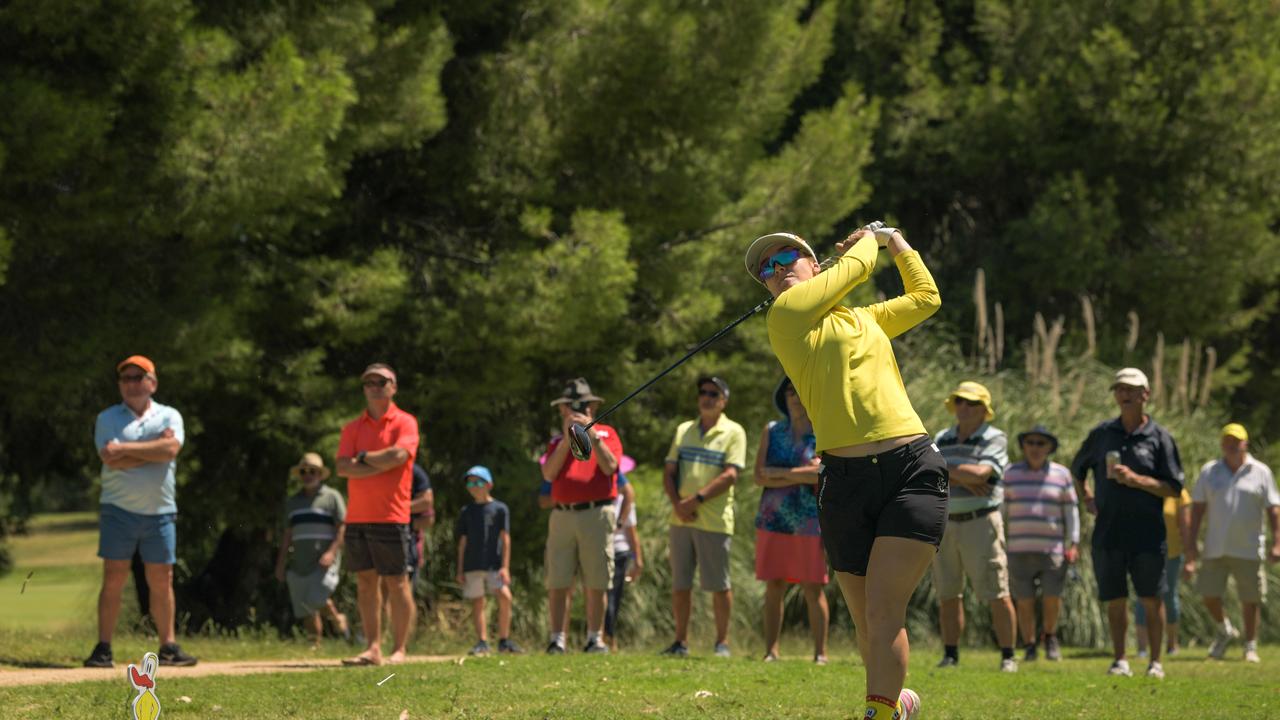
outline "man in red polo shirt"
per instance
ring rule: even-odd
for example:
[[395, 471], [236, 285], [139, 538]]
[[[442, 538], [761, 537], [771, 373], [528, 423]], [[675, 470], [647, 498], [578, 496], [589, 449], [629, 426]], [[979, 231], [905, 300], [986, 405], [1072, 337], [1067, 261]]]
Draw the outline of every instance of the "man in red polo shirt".
[[590, 460], [580, 461], [571, 455], [568, 443], [563, 442], [571, 423], [590, 424], [602, 399], [592, 394], [584, 378], [576, 378], [567, 385], [561, 397], [550, 403], [561, 412], [562, 434], [550, 440], [546, 462], [542, 467], [543, 478], [552, 484], [552, 514], [549, 525], [546, 553], [546, 580], [549, 596], [551, 634], [547, 654], [565, 653], [566, 598], [572, 586], [575, 572], [581, 566], [586, 599], [588, 637], [584, 651], [588, 653], [608, 653], [608, 648], [601, 639], [606, 603], [613, 573], [613, 533], [618, 523], [613, 501], [617, 494], [617, 470], [623, 449], [615, 429], [602, 423], [589, 429], [593, 450]]
[[412, 569], [409, 531], [412, 471], [419, 441], [417, 419], [391, 402], [397, 390], [396, 374], [387, 364], [374, 363], [361, 374], [367, 410], [343, 428], [336, 463], [338, 474], [348, 479], [348, 506], [345, 538], [348, 567], [357, 573], [358, 604], [367, 647], [362, 653], [343, 662], [349, 665], [380, 665], [383, 661], [381, 646], [381, 599], [379, 576], [386, 583], [390, 597], [394, 650], [385, 660], [392, 665], [403, 662], [415, 612], [408, 576]]

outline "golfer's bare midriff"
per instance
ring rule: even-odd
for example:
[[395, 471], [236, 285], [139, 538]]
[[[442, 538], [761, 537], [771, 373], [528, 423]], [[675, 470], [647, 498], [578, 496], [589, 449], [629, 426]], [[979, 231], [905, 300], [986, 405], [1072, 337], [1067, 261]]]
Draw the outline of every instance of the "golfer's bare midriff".
[[854, 458], [871, 456], [892, 450], [927, 436], [922, 434], [892, 438], [873, 442], [840, 447], [824, 450], [822, 454], [830, 454], [836, 456]]

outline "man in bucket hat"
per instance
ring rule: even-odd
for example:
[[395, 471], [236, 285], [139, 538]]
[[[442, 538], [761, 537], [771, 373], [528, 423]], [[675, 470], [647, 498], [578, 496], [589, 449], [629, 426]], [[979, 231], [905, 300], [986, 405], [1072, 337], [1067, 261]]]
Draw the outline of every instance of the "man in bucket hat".
[[323, 633], [322, 610], [326, 612], [338, 633], [349, 638], [350, 630], [347, 617], [338, 611], [330, 597], [338, 585], [341, 562], [340, 554], [345, 528], [346, 505], [340, 493], [323, 483], [330, 475], [318, 453], [308, 452], [290, 471], [290, 478], [300, 481], [300, 490], [286, 500], [284, 515], [284, 529], [275, 571], [276, 579], [287, 584], [295, 618], [303, 620], [311, 634], [314, 646], [319, 646]]
[[1035, 599], [1037, 581], [1042, 594], [1045, 655], [1051, 661], [1060, 660], [1061, 654], [1056, 631], [1068, 566], [1077, 562], [1080, 533], [1078, 501], [1069, 469], [1049, 459], [1058, 446], [1058, 439], [1043, 424], [1018, 434], [1017, 438], [1024, 460], [1009, 466], [1004, 473], [1005, 497], [1004, 502], [1007, 514], [1007, 556], [1013, 594], [1026, 651], [1025, 660], [1036, 660], [1039, 637], [1036, 631]]
[[584, 653], [608, 653], [608, 648], [601, 636], [605, 617], [606, 593], [611, 586], [614, 556], [613, 535], [618, 521], [614, 503], [617, 493], [617, 469], [624, 450], [614, 428], [598, 423], [588, 430], [593, 449], [590, 459], [581, 462], [572, 456], [567, 439], [571, 423], [579, 423], [585, 427], [591, 422], [602, 399], [592, 393], [586, 379], [579, 377], [568, 382], [561, 395], [550, 403], [561, 415], [562, 433], [552, 438], [547, 448], [547, 459], [541, 468], [543, 479], [552, 484], [552, 509], [546, 547], [546, 584], [549, 596], [550, 636], [547, 654], [562, 654], [566, 647], [566, 598], [573, 584], [575, 573], [580, 567], [585, 591], [588, 635]]
[[940, 605], [940, 621], [944, 645], [944, 657], [937, 667], [945, 668], [958, 665], [958, 645], [964, 629], [963, 596], [966, 575], [979, 598], [990, 605], [993, 626], [1002, 653], [1001, 672], [1017, 672], [1017, 665], [1013, 655], [1016, 627], [1016, 618], [1009, 591], [1004, 524], [999, 510], [1003, 499], [1001, 481], [1007, 461], [1007, 438], [1004, 432], [989, 423], [995, 418], [991, 395], [985, 386], [973, 381], [964, 381], [946, 397], [945, 406], [957, 418], [957, 424], [939, 434], [934, 440], [947, 463], [950, 477], [950, 493], [947, 524], [939, 550], [933, 561], [933, 578]]

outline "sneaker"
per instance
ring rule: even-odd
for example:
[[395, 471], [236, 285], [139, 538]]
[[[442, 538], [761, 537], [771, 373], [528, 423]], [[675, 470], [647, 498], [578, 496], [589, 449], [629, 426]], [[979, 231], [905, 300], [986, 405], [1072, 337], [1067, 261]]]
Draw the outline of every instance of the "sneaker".
[[1002, 658], [999, 671], [1007, 673], [1016, 673], [1018, 670], [1018, 666], [1014, 658], [1010, 657], [1011, 658]]
[[1137, 650], [1136, 657], [1140, 659], [1147, 659], [1149, 655], [1146, 648], [1141, 648]]
[[921, 702], [919, 695], [914, 691], [905, 687], [901, 692], [899, 698], [899, 705], [902, 709], [901, 714], [901, 720], [914, 720], [920, 712]]
[[1150, 678], [1160, 679], [1164, 679], [1165, 674], [1161, 664], [1159, 661], [1151, 661], [1145, 675]]
[[93, 649], [90, 656], [83, 663], [84, 667], [97, 668], [110, 668], [114, 667], [112, 649], [110, 643], [99, 642]]
[[1025, 647], [1024, 661], [1030, 662], [1038, 660], [1038, 648], [1036, 643], [1030, 643]]
[[688, 656], [688, 649], [686, 645], [678, 641], [672, 643], [672, 645], [660, 652], [660, 655], [665, 656], [684, 658]]
[[1172, 657], [1178, 655], [1180, 651], [1180, 647], [1167, 648], [1164, 654], [1167, 657]]
[[828, 665], [828, 659], [826, 655], [816, 654], [813, 661], [816, 665], [823, 666]]
[[183, 667], [196, 665], [198, 660], [182, 651], [181, 647], [176, 643], [171, 643], [166, 645], [162, 645], [158, 652], [159, 663], [163, 666], [176, 666]]
[[1261, 660], [1256, 648], [1247, 648], [1244, 655], [1244, 661], [1251, 663], [1260, 663]]
[[762, 661], [767, 663], [779, 661], [779, 656], [771, 651], [766, 653], [762, 660]]
[[515, 654], [522, 654], [525, 652], [519, 646], [509, 639], [499, 639], [498, 648], [498, 653]]
[[1116, 659], [1111, 665], [1108, 671], [1108, 675], [1130, 677], [1132, 676], [1132, 672], [1126, 659]]
[[958, 666], [958, 659], [950, 656], [944, 656], [941, 661], [937, 664], [936, 668], [952, 668]]
[[468, 654], [472, 656], [487, 656], [490, 652], [490, 647], [486, 640], [479, 640], [471, 649]]
[[1061, 652], [1058, 638], [1054, 636], [1045, 637], [1045, 656], [1048, 661], [1061, 661]]
[[550, 642], [544, 652], [548, 655], [564, 655], [566, 651], [564, 645], [554, 642]]
[[722, 658], [727, 658], [731, 657], [731, 651], [729, 646], [725, 643], [717, 643], [714, 648], [714, 656]]
[[589, 654], [608, 654], [609, 650], [608, 646], [604, 644], [601, 640], [597, 638], [587, 643], [584, 647], [583, 652]]
[[1228, 621], [1224, 623], [1224, 627], [1220, 628], [1210, 649], [1209, 653], [1209, 657], [1213, 659], [1223, 659], [1228, 646], [1231, 642], [1239, 637], [1239, 633]]

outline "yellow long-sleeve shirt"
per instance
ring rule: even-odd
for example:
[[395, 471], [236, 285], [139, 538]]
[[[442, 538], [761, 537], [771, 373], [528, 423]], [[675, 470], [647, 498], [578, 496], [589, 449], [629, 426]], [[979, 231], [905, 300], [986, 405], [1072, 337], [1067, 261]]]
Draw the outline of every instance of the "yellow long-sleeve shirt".
[[901, 252], [895, 259], [905, 285], [904, 295], [865, 307], [850, 308], [837, 303], [856, 286], [868, 279], [874, 269], [879, 249], [874, 236], [868, 235], [851, 247], [834, 265], [811, 279], [782, 292], [768, 312], [767, 322], [770, 344], [793, 383], [813, 423], [818, 451], [926, 432], [906, 393], [890, 341], [935, 313], [942, 303], [935, 282], [916, 251]]

